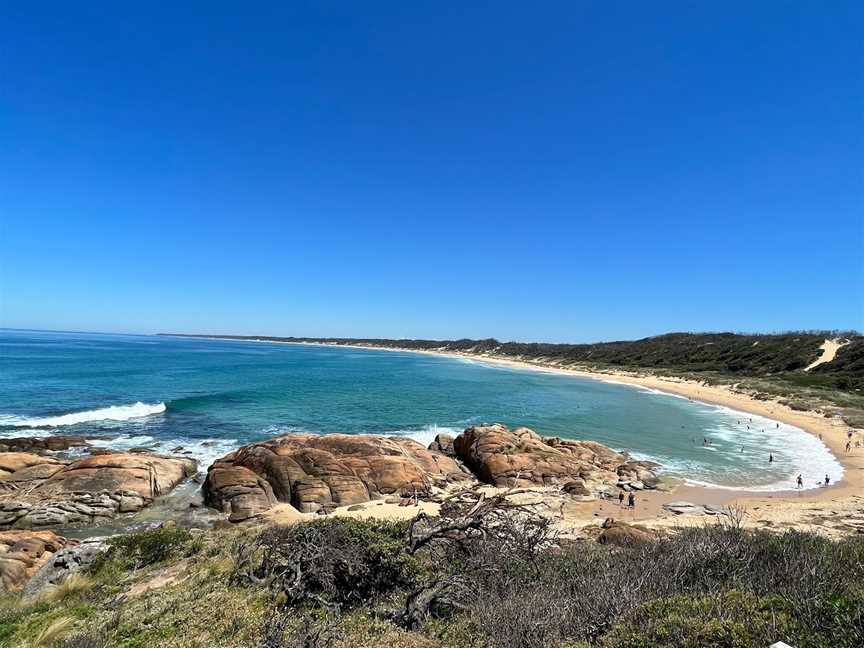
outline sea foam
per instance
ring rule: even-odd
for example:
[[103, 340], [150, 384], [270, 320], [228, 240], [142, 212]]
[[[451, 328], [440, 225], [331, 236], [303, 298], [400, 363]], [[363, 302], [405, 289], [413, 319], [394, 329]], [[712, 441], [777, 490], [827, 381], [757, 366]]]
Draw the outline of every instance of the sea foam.
[[126, 421], [166, 412], [166, 405], [162, 402], [151, 404], [139, 402], [129, 405], [121, 405], [45, 417], [25, 417], [14, 415], [0, 415], [0, 426], [38, 428], [69, 426], [84, 423], [103, 421]]
[[194, 439], [179, 437], [168, 439], [157, 439], [149, 435], [131, 435], [123, 434], [109, 439], [88, 439], [88, 443], [92, 446], [121, 451], [127, 451], [133, 448], [146, 448], [154, 453], [192, 458], [198, 461], [198, 471], [204, 473], [218, 459], [241, 447], [236, 439], [218, 439], [214, 438]]

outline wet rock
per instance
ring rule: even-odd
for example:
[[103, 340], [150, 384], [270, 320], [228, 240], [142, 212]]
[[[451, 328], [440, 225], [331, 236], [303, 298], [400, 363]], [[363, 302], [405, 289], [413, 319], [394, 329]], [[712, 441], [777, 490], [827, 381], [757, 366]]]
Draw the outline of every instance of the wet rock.
[[[44, 454], [50, 452], [61, 452], [76, 448], [84, 448], [89, 447], [89, 443], [84, 437], [74, 436], [66, 436], [38, 437], [23, 437], [5, 438], [0, 441], [0, 452], [20, 452], [36, 454]], [[92, 439], [97, 437], [88, 437]]]
[[447, 434], [439, 433], [428, 447], [429, 450], [443, 454], [450, 457], [455, 457], [455, 452], [453, 448], [453, 437]]

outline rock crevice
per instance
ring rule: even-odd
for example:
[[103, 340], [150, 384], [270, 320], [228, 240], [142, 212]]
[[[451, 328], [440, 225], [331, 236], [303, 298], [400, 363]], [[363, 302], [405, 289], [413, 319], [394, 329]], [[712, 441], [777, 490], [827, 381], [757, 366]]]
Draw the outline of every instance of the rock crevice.
[[97, 518], [111, 518], [120, 513], [136, 512], [150, 503], [158, 496], [169, 491], [179, 482], [195, 473], [197, 465], [194, 460], [150, 454], [114, 452], [67, 461], [30, 453], [6, 452], [0, 454], [0, 528], [22, 528], [92, 524]]

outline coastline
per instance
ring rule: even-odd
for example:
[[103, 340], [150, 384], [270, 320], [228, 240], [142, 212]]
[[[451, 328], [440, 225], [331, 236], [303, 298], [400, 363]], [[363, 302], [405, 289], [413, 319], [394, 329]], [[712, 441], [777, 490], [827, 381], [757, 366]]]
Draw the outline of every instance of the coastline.
[[[622, 509], [609, 502], [573, 503], [565, 515], [564, 526], [577, 528], [608, 516], [638, 521], [653, 526], [674, 526], [705, 523], [706, 516], [678, 516], [667, 512], [662, 506], [673, 501], [685, 500], [699, 505], [726, 506], [742, 506], [747, 509], [748, 524], [761, 527], [806, 529], [831, 534], [849, 532], [843, 529], [844, 520], [851, 516], [857, 521], [864, 509], [864, 448], [845, 454], [846, 435], [852, 429], [839, 418], [827, 418], [818, 412], [794, 410], [774, 400], [759, 400], [726, 385], [709, 385], [681, 378], [657, 376], [625, 371], [592, 371], [562, 367], [554, 364], [503, 358], [495, 356], [437, 350], [419, 350], [386, 346], [267, 341], [277, 343], [343, 347], [433, 355], [578, 377], [651, 389], [711, 405], [724, 407], [768, 418], [797, 427], [821, 440], [844, 470], [842, 479], [831, 486], [799, 491], [793, 489], [770, 492], [725, 489], [682, 483], [670, 491], [641, 491], [635, 512]], [[853, 431], [855, 438], [861, 439], [861, 434]]]

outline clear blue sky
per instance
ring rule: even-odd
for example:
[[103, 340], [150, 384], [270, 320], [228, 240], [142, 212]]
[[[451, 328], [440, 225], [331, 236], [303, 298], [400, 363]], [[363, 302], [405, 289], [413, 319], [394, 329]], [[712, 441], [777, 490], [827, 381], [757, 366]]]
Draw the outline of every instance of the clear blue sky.
[[134, 3], [20, 3], [5, 6], [0, 34], [0, 322], [3, 326], [129, 332], [194, 332], [588, 341], [639, 337], [674, 330], [774, 330], [796, 328], [864, 328], [864, 44], [864, 2], [372, 2], [323, 0], [316, 2], [242, 3]]

